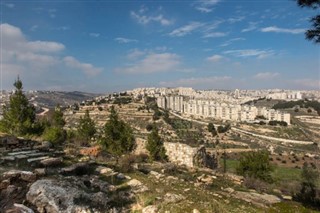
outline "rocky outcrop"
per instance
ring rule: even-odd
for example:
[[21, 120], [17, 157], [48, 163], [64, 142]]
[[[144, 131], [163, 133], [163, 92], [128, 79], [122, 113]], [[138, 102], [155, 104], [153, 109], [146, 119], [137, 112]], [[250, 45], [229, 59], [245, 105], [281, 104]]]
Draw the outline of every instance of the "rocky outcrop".
[[90, 188], [91, 186], [90, 182], [84, 184], [84, 186], [79, 186], [76, 182], [68, 180], [56, 180], [44, 179], [37, 181], [31, 185], [26, 197], [29, 202], [35, 206], [40, 213], [44, 213], [48, 212], [53, 213], [85, 212], [99, 212], [99, 208], [106, 209], [109, 200], [107, 194], [102, 192], [86, 192], [82, 187]]
[[72, 165], [68, 167], [66, 167], [61, 169], [60, 173], [64, 175], [83, 175], [92, 173], [94, 171], [93, 164], [91, 163], [77, 163]]

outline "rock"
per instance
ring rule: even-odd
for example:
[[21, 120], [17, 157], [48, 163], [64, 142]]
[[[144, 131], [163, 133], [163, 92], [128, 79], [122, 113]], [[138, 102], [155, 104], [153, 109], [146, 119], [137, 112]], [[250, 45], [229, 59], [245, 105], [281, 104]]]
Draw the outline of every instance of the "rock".
[[196, 209], [193, 209], [192, 213], [200, 213], [200, 211]]
[[0, 190], [5, 189], [10, 185], [10, 181], [8, 180], [3, 180], [0, 184]]
[[281, 202], [281, 201], [277, 196], [268, 194], [261, 194], [254, 192], [245, 192], [236, 191], [230, 195], [236, 198], [243, 200], [247, 202], [252, 203], [261, 207], [263, 207], [267, 205], [270, 205]]
[[68, 167], [66, 167], [61, 169], [60, 173], [66, 175], [82, 175], [89, 174], [91, 173], [93, 169], [89, 163], [77, 163], [72, 165]]
[[121, 179], [119, 180], [123, 180], [126, 179], [125, 175], [121, 174], [123, 173], [118, 173], [116, 176], [116, 178]]
[[38, 169], [34, 169], [34, 173], [39, 176], [45, 176], [47, 172], [45, 168], [36, 168]]
[[48, 148], [48, 149], [53, 147], [52, 143], [48, 141], [43, 141], [41, 144], [42, 147]]
[[159, 173], [155, 171], [150, 171], [150, 175], [154, 176], [156, 179], [160, 179], [160, 178], [164, 177], [164, 175]]
[[33, 213], [35, 212], [31, 209], [22, 204], [16, 204], [15, 202], [14, 206], [17, 211], [17, 212], [22, 213]]
[[229, 187], [227, 188], [225, 188], [224, 191], [228, 192], [230, 194], [234, 192], [235, 190]]
[[13, 170], [3, 173], [2, 177], [3, 179], [7, 179], [9, 180], [18, 178], [19, 179], [29, 182], [34, 182], [37, 178], [35, 174], [31, 172], [27, 171]]
[[164, 197], [164, 201], [167, 203], [175, 203], [180, 202], [180, 201], [185, 199], [185, 197], [184, 196], [171, 193], [166, 193]]
[[28, 182], [32, 182], [36, 181], [37, 177], [36, 174], [35, 174], [31, 172], [26, 171], [22, 171], [21, 174], [21, 179]]
[[129, 181], [126, 184], [131, 187], [132, 187], [132, 191], [136, 193], [139, 193], [144, 192], [148, 190], [148, 187], [144, 185], [138, 180], [137, 179], [133, 179]]
[[[80, 188], [77, 184], [78, 179], [73, 179], [73, 182], [70, 178], [65, 180], [57, 180], [45, 179], [39, 180], [35, 182], [31, 185], [29, 190], [26, 196], [27, 201], [34, 205], [40, 213], [44, 213], [48, 212], [53, 213], [59, 213], [82, 212], [93, 212], [89, 209], [93, 210], [96, 207], [106, 207], [109, 200], [106, 194], [101, 192], [93, 193], [86, 192]], [[100, 211], [93, 211], [98, 212]]]
[[46, 167], [51, 167], [59, 165], [62, 163], [62, 159], [60, 158], [55, 158], [51, 157], [40, 161], [40, 164]]
[[207, 176], [209, 175], [202, 174], [201, 176], [197, 177], [197, 180], [200, 182], [202, 182], [206, 184], [212, 184], [213, 182], [213, 177], [211, 176]]
[[285, 200], [291, 201], [292, 200], [292, 196], [286, 195], [282, 195], [282, 199]]
[[142, 209], [142, 213], [157, 213], [157, 207], [154, 205], [150, 205]]
[[109, 174], [114, 173], [114, 170], [110, 168], [102, 166], [98, 166], [95, 171], [99, 173], [100, 174]]

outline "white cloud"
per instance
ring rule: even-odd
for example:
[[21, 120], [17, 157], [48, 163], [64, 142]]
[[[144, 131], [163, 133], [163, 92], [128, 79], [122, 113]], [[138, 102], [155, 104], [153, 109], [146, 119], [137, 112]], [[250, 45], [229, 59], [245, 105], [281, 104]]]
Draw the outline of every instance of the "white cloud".
[[297, 34], [305, 32], [305, 29], [300, 28], [290, 29], [285, 28], [281, 28], [274, 26], [269, 26], [271, 27], [266, 27], [261, 29], [261, 32], [269, 32], [284, 33]]
[[228, 46], [237, 41], [242, 41], [247, 39], [244, 38], [233, 38], [235, 39], [231, 39], [225, 42], [220, 45], [222, 47]]
[[241, 50], [232, 50], [224, 51], [224, 54], [228, 54], [232, 55], [236, 57], [256, 57], [260, 59], [265, 58], [269, 56], [275, 55], [273, 50], [268, 50], [250, 49], [243, 49]]
[[189, 24], [176, 29], [169, 33], [170, 36], [175, 37], [181, 37], [191, 33], [199, 28], [205, 24], [198, 22], [190, 22]]
[[[142, 6], [138, 12], [132, 11], [130, 13], [131, 17], [132, 17], [139, 22], [138, 23], [145, 25], [150, 23], [152, 22], [156, 22], [164, 26], [170, 25], [173, 24], [173, 20], [170, 20], [164, 17], [164, 15], [158, 12], [155, 12], [159, 14], [155, 15], [146, 15], [146, 13], [148, 10], [149, 9], [143, 6]], [[159, 11], [161, 11], [163, 9], [160, 7]]]
[[72, 56], [68, 56], [63, 58], [64, 63], [69, 67], [81, 70], [82, 71], [87, 75], [90, 76], [94, 76], [102, 72], [102, 70], [104, 69], [95, 67], [91, 64], [87, 63], [83, 63], [79, 61], [73, 57]]
[[275, 73], [269, 72], [260, 72], [262, 73], [258, 73], [252, 77], [255, 79], [262, 80], [267, 80], [274, 79], [274, 78], [279, 76], [280, 74], [276, 72]]
[[138, 61], [134, 64], [126, 67], [120, 68], [115, 69], [116, 72], [128, 73], [132, 74], [143, 73], [151, 73], [164, 72], [173, 71], [177, 68], [180, 63], [180, 58], [178, 55], [170, 53], [149, 53], [142, 59]]
[[96, 38], [100, 37], [100, 34], [98, 33], [89, 33], [90, 36]]
[[146, 54], [146, 51], [142, 51], [137, 49], [133, 49], [132, 51], [131, 49], [127, 56], [128, 59], [130, 60], [134, 60]]
[[45, 41], [32, 41], [27, 43], [26, 46], [29, 50], [36, 52], [57, 52], [61, 51], [65, 49], [65, 46], [63, 44], [55, 42]]
[[138, 42], [138, 40], [126, 38], [120, 37], [116, 37], [118, 38], [113, 39], [119, 43], [127, 43], [136, 42], [134, 43]]
[[221, 1], [219, 0], [199, 0], [197, 1], [196, 1], [195, 5], [195, 9], [203, 13], [209, 13], [213, 11], [213, 7], [218, 3]]
[[205, 60], [212, 62], [218, 62], [222, 60], [223, 58], [223, 56], [219, 55], [213, 55], [209, 57]]
[[227, 19], [228, 22], [232, 24], [238, 22], [240, 22], [246, 18], [243, 16], [239, 16], [241, 17], [236, 17]]
[[242, 29], [241, 33], [242, 32], [247, 32], [255, 30], [257, 27], [258, 22], [249, 22], [249, 26], [246, 28]]
[[211, 38], [224, 37], [228, 35], [228, 33], [220, 32], [209, 32], [211, 33], [207, 33], [202, 37], [205, 38]]
[[[27, 38], [18, 27], [6, 23], [0, 25], [0, 29], [2, 36], [3, 43], [2, 44], [2, 60], [3, 72], [4, 76], [9, 76], [8, 72], [9, 73], [22, 74], [33, 81], [38, 77], [40, 81], [41, 75], [49, 74], [49, 71], [54, 69], [58, 70], [62, 69], [63, 62], [69, 62], [70, 67], [72, 63], [71, 59], [73, 59], [74, 68], [78, 62], [78, 67], [87, 74], [96, 73], [101, 70], [99, 68], [95, 68], [93, 65], [82, 63], [73, 58], [68, 58], [62, 59], [60, 55], [65, 48], [65, 47], [62, 43], [51, 41], [31, 41], [27, 39]], [[35, 79], [30, 79], [33, 77]]]

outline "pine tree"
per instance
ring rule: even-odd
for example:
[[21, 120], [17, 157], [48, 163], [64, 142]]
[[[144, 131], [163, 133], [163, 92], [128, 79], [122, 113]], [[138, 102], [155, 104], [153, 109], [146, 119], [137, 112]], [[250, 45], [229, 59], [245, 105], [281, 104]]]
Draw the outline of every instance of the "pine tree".
[[154, 126], [151, 133], [148, 136], [148, 138], [146, 148], [149, 152], [150, 154], [150, 158], [153, 160], [159, 161], [163, 161], [167, 160], [166, 152], [164, 147], [163, 142], [161, 138], [158, 133], [158, 130], [156, 126]]
[[96, 132], [95, 122], [90, 118], [89, 112], [90, 111], [86, 110], [84, 117], [80, 117], [80, 119], [79, 124], [77, 129], [79, 136], [87, 142], [89, 142], [92, 137], [93, 137]]
[[34, 122], [36, 118], [35, 110], [34, 106], [30, 104], [27, 98], [23, 92], [23, 86], [22, 82], [18, 76], [14, 84], [15, 88], [15, 92], [11, 95], [9, 104], [3, 107], [3, 115], [2, 126], [5, 131], [11, 134], [16, 135], [24, 135], [30, 133], [32, 133], [32, 129]]
[[63, 113], [61, 109], [60, 105], [57, 105], [54, 112], [52, 116], [51, 122], [49, 124], [46, 128], [43, 134], [43, 138], [55, 144], [61, 143], [65, 141], [67, 136], [67, 134], [65, 130], [63, 128], [65, 124], [65, 121], [63, 117]]
[[135, 139], [133, 135], [133, 132], [130, 126], [123, 121], [119, 119], [118, 115], [113, 106], [112, 106], [110, 111], [109, 120], [105, 125], [104, 130], [104, 136], [100, 139], [100, 143], [105, 149], [111, 153], [119, 156], [130, 152], [135, 148]]

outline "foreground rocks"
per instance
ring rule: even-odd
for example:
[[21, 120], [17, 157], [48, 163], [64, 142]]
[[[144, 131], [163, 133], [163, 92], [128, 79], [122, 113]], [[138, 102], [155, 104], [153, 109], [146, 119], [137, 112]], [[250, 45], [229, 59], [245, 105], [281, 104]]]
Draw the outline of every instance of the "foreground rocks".
[[36, 207], [38, 212], [43, 213], [49, 212], [52, 213], [58, 213], [81, 212], [91, 212], [92, 209], [95, 212], [100, 212], [98, 208], [106, 209], [108, 204], [108, 197], [105, 193], [101, 192], [92, 193], [86, 192], [79, 187], [79, 186], [68, 181], [58, 180], [42, 179], [44, 180], [39, 180], [32, 184], [26, 196], [27, 200]]

